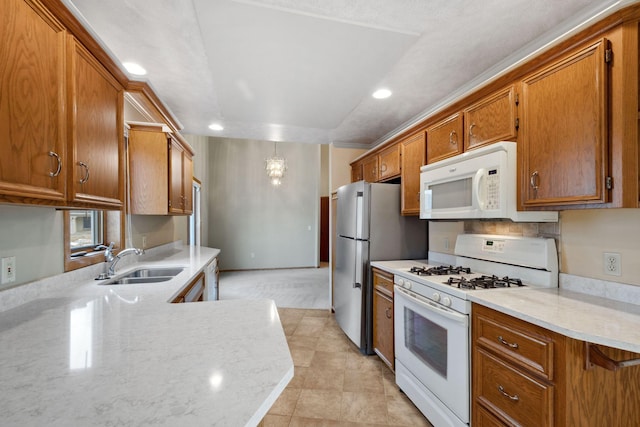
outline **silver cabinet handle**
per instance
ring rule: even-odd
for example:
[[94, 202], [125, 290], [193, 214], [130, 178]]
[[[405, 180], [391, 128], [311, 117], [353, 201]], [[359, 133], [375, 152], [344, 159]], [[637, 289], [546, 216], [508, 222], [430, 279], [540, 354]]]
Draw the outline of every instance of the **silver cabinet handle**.
[[508, 398], [513, 401], [519, 401], [519, 397], [516, 393], [516, 395], [511, 395], [507, 393], [503, 387], [504, 386], [499, 385], [498, 387], [498, 391], [504, 396]]
[[538, 184], [537, 186], [539, 174], [538, 171], [534, 171], [531, 175], [530, 180], [530, 185], [534, 191], [537, 191], [538, 189]]
[[381, 172], [386, 172], [387, 170], [387, 165], [384, 163], [383, 163], [380, 168]]
[[86, 183], [89, 180], [90, 174], [89, 168], [87, 164], [83, 162], [78, 162], [78, 165], [84, 168], [85, 170], [85, 176], [79, 180], [79, 183], [82, 184]]
[[476, 126], [475, 123], [472, 123], [469, 127], [469, 138], [470, 140], [476, 136], [473, 133], [473, 128]]
[[519, 345], [516, 343], [511, 343], [505, 340], [504, 340], [502, 336], [498, 336], [498, 338], [497, 338], [500, 343], [511, 348], [515, 349], [519, 348]]
[[60, 174], [62, 165], [62, 162], [58, 154], [52, 151], [49, 151], [48, 155], [51, 157], [55, 158], [57, 161], [57, 167], [55, 172], [49, 172], [49, 176], [52, 177], [56, 177]]
[[[455, 130], [454, 130], [450, 132], [449, 136], [449, 140], [450, 144], [456, 144], [457, 146], [457, 134]], [[454, 141], [454, 136], [456, 137]]]

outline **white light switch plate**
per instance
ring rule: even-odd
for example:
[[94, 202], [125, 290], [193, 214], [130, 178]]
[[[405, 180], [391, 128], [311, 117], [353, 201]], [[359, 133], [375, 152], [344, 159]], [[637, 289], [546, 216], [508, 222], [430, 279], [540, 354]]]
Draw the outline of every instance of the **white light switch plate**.
[[13, 257], [8, 257], [2, 258], [1, 263], [1, 272], [0, 283], [3, 284], [14, 282], [16, 277], [16, 271], [15, 267], [16, 261], [15, 256], [11, 256]]

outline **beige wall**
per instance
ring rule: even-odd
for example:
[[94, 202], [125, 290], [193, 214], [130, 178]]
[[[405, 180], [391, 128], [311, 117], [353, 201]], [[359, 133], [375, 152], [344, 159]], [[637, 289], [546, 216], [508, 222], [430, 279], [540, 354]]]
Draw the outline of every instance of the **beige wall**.
[[329, 148], [330, 178], [329, 184], [332, 192], [337, 190], [341, 186], [351, 182], [351, 171], [350, 162], [368, 150], [363, 149], [339, 148], [332, 144], [331, 144]]
[[[556, 223], [514, 223], [510, 221], [480, 221], [430, 222], [429, 248], [433, 251], [453, 254], [455, 236], [460, 233], [512, 235], [555, 238], [557, 243], [560, 272], [590, 278], [636, 285], [640, 285], [640, 209], [579, 209], [560, 212], [560, 221]], [[621, 276], [604, 275], [604, 252], [620, 253], [621, 259]]]
[[[640, 285], [640, 209], [590, 209], [561, 212], [561, 236], [560, 241], [561, 253], [560, 262], [561, 272], [616, 282]], [[613, 252], [621, 254], [621, 276], [604, 275], [603, 252]]]

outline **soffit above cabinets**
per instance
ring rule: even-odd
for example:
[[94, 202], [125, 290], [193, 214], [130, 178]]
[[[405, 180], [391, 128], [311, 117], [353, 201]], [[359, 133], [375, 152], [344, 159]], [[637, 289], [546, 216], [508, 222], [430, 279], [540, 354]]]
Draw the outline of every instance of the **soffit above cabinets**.
[[[513, 0], [461, 1], [369, 0], [346, 1], [338, 0], [110, 0], [62, 0], [96, 34], [119, 62], [135, 61], [148, 70], [147, 79], [161, 98], [184, 125], [183, 133], [249, 139], [314, 143], [334, 143], [344, 146], [369, 148], [393, 131], [432, 110], [492, 73], [552, 40], [564, 31], [611, 7], [618, 7], [630, 1], [594, 0]], [[379, 87], [391, 88], [393, 95], [385, 100], [372, 99], [371, 94]], [[213, 122], [223, 123], [224, 131], [212, 131], [208, 127]]]

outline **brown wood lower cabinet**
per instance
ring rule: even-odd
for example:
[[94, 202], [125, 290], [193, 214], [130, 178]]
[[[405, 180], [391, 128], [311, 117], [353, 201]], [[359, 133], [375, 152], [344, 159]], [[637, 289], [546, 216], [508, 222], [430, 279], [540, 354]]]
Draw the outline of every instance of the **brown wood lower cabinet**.
[[393, 275], [384, 271], [374, 268], [373, 273], [373, 343], [374, 351], [391, 370], [394, 370], [394, 362], [395, 358], [394, 349], [394, 338], [393, 285]]
[[178, 295], [170, 302], [175, 303], [181, 303], [203, 301], [204, 299], [205, 281], [205, 277], [204, 272], [201, 272], [186, 286], [182, 289]]
[[[640, 425], [640, 366], [630, 366], [611, 371], [599, 366], [588, 366], [587, 357], [589, 346], [585, 342], [573, 339], [474, 303], [472, 314], [472, 426], [590, 426], [594, 427], [605, 426], [628, 427]], [[602, 346], [597, 347], [609, 357], [618, 360], [637, 359], [640, 355]]]

